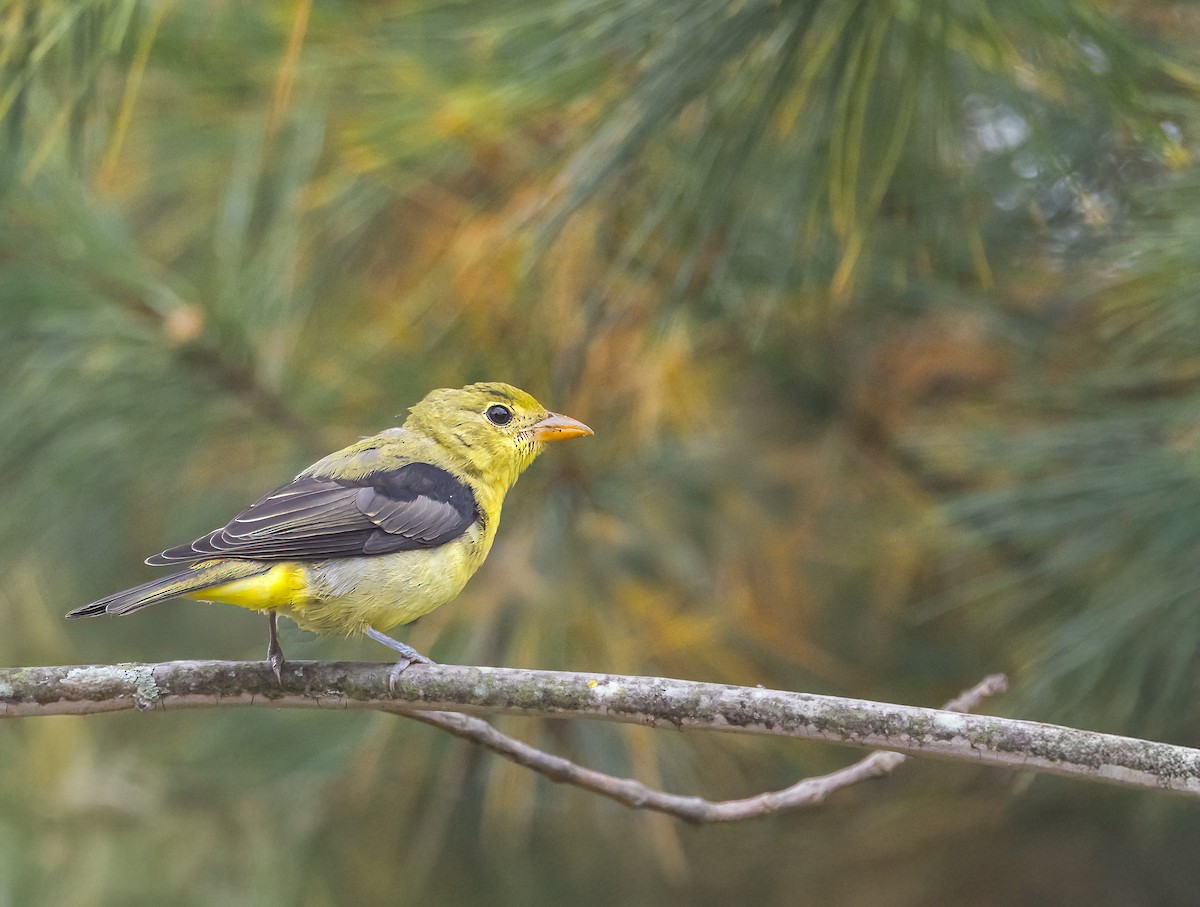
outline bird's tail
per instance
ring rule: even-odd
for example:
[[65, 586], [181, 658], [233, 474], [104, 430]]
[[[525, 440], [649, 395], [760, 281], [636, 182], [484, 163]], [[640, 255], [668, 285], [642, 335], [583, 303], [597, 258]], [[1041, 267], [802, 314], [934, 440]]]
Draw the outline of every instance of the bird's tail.
[[265, 573], [272, 569], [273, 564], [243, 560], [213, 560], [193, 565], [186, 570], [156, 579], [92, 602], [68, 612], [66, 618], [78, 618], [105, 615], [124, 615], [145, 607], [179, 596], [203, 597], [195, 594], [209, 588]]

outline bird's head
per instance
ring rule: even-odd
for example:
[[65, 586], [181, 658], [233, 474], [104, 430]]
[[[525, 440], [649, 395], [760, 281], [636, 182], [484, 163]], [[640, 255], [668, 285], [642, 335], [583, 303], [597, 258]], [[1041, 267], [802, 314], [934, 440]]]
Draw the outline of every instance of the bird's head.
[[589, 427], [570, 417], [550, 412], [528, 393], [505, 383], [485, 382], [458, 389], [439, 389], [432, 391], [412, 408], [404, 428], [419, 431], [434, 439], [457, 460], [490, 479], [503, 482], [506, 488], [537, 457], [546, 442], [593, 434]]

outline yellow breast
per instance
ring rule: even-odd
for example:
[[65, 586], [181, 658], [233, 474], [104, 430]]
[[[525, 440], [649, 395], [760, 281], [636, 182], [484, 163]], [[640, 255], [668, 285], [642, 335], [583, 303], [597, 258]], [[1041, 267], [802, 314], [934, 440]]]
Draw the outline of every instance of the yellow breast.
[[307, 630], [361, 633], [368, 627], [384, 632], [393, 627], [410, 622], [455, 598], [485, 559], [494, 537], [494, 529], [486, 532], [476, 523], [462, 536], [437, 548], [397, 552], [389, 554], [336, 559], [308, 564], [304, 598], [291, 607], [281, 610]]

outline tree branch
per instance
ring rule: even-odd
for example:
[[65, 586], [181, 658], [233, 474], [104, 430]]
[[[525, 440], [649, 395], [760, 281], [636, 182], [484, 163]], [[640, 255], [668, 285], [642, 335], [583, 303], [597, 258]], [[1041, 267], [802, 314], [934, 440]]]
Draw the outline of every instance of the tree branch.
[[789, 736], [1080, 777], [1103, 783], [1167, 790], [1200, 797], [1200, 750], [1038, 723], [834, 697], [661, 678], [442, 665], [413, 665], [399, 677], [394, 696], [388, 693], [388, 664], [288, 662], [279, 684], [266, 662], [191, 661], [140, 665], [11, 668], [0, 670], [0, 716], [75, 714], [140, 709], [248, 706], [331, 709], [364, 708], [408, 714], [414, 710], [595, 718], [647, 725]]
[[[828, 774], [804, 779], [787, 788], [737, 800], [711, 801], [700, 797], [675, 795], [646, 786], [635, 780], [616, 777], [590, 769], [533, 747], [500, 732], [483, 720], [454, 712], [431, 712], [409, 711], [407, 716], [439, 728], [461, 738], [485, 747], [514, 762], [559, 782], [568, 783], [607, 797], [632, 808], [642, 808], [661, 812], [698, 824], [739, 821], [778, 812], [818, 805], [836, 791], [863, 781], [888, 775], [909, 757], [897, 752], [876, 752], [849, 766]], [[977, 707], [984, 698], [1003, 692], [1007, 687], [1004, 675], [993, 675], [945, 705], [943, 710], [965, 712]]]

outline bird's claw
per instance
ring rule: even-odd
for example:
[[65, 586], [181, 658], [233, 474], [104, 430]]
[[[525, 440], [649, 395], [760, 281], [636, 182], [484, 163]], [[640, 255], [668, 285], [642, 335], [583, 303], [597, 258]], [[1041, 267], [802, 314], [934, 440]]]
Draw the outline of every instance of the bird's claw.
[[267, 660], [280, 686], [283, 686], [282, 672], [285, 662], [284, 655], [278, 640], [277, 629], [277, 612], [273, 609], [268, 613], [269, 629], [269, 642], [267, 654]]
[[388, 681], [389, 693], [394, 694], [395, 690], [395, 685], [400, 675], [411, 665], [415, 663], [431, 665], [436, 663], [424, 656], [414, 652], [413, 655], [407, 655], [400, 658], [391, 669]]
[[401, 656], [390, 671], [388, 684], [390, 693], [395, 694], [395, 685], [400, 674], [412, 664], [416, 663], [433, 665], [434, 662], [408, 645], [368, 626], [365, 630], [365, 634], [370, 638], [390, 648]]

